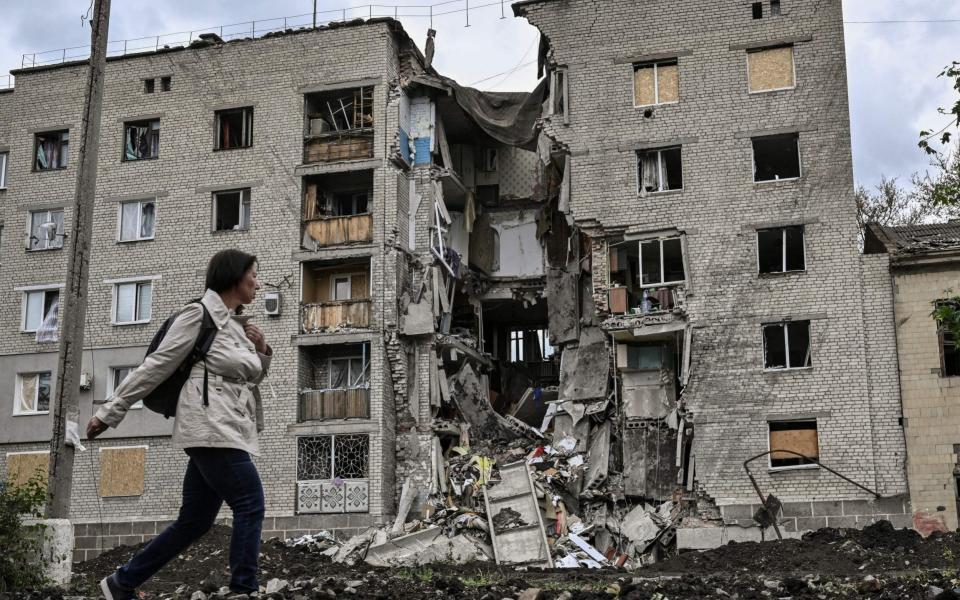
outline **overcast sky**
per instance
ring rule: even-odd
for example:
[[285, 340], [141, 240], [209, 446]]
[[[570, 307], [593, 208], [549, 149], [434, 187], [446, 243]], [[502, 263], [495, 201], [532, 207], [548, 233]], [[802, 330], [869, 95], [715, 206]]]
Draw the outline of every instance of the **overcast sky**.
[[[946, 106], [953, 96], [948, 80], [936, 77], [943, 67], [960, 57], [960, 3], [955, 0], [845, 0], [844, 7], [855, 175], [857, 182], [874, 186], [881, 174], [907, 181], [912, 172], [925, 170], [928, 161], [916, 144], [918, 132], [923, 128], [940, 127], [946, 119], [936, 113], [937, 106]], [[535, 82], [537, 31], [524, 20], [513, 18], [507, 1], [503, 20], [498, 5], [471, 11], [469, 29], [463, 12], [434, 17], [434, 27], [438, 32], [435, 65], [439, 71], [468, 85], [503, 91], [533, 89]], [[258, 29], [280, 25], [281, 21], [262, 23], [271, 18], [309, 14], [312, 10], [312, 0], [273, 0], [267, 3], [253, 0], [113, 0], [110, 40], [119, 40], [194, 30], [209, 30], [210, 26], [259, 20]], [[21, 66], [21, 54], [89, 44], [89, 30], [80, 26], [80, 16], [86, 12], [91, 0], [2, 0], [4, 6], [0, 29], [0, 74]], [[421, 48], [429, 22], [426, 10], [399, 8], [400, 20]], [[320, 11], [367, 5], [370, 0], [318, 0]], [[393, 12], [383, 4], [430, 4], [431, 0], [377, 0], [379, 12]], [[880, 23], [858, 24], [849, 21], [922, 20], [952, 20], [957, 22], [925, 23]], [[461, 0], [434, 9], [435, 13], [462, 7]], [[367, 16], [367, 7], [347, 11], [347, 16]], [[335, 15], [321, 13], [320, 20], [332, 19]]]

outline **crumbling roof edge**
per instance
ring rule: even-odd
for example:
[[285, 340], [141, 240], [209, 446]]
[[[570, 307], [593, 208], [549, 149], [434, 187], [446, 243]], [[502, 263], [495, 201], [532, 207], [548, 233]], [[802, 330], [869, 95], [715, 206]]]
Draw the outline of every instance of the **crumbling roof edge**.
[[526, 7], [537, 4], [541, 4], [553, 1], [554, 0], [521, 0], [510, 5], [513, 11], [515, 17], [526, 17]]
[[[422, 59], [422, 54], [406, 33], [400, 22], [390, 17], [376, 17], [369, 19], [355, 19], [348, 21], [339, 21], [315, 27], [304, 27], [276, 32], [271, 32], [255, 38], [246, 37], [227, 41], [222, 43], [196, 42], [189, 45], [158, 49], [153, 51], [133, 52], [118, 56], [108, 56], [106, 61], [111, 62], [188, 50], [196, 50], [270, 39], [281, 37], [333, 30], [349, 27], [383, 24], [390, 26], [393, 33], [403, 32]], [[89, 64], [89, 58], [27, 67], [10, 70], [10, 74], [15, 76]]]

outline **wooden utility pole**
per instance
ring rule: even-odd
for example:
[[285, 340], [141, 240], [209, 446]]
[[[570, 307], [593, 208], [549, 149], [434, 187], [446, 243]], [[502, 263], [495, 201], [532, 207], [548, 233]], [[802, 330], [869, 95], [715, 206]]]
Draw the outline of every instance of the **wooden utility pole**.
[[49, 469], [50, 493], [45, 513], [48, 518], [69, 518], [74, 458], [74, 447], [66, 445], [66, 427], [68, 422], [76, 422], [80, 433], [78, 400], [83, 347], [93, 218], [96, 187], [99, 143], [110, 8], [110, 0], [95, 0], [91, 36], [91, 52], [81, 127], [80, 147], [78, 154], [78, 174], [73, 209], [73, 220], [69, 236], [70, 251], [64, 298], [60, 302], [59, 317], [62, 324], [54, 402], [54, 412]]

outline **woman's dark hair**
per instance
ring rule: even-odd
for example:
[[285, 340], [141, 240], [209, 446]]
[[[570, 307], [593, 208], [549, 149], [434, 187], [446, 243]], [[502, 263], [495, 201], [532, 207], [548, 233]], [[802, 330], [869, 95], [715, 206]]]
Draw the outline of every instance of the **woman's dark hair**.
[[230, 290], [240, 282], [247, 271], [257, 263], [257, 257], [236, 249], [227, 249], [218, 252], [210, 259], [206, 273], [205, 287], [219, 293]]

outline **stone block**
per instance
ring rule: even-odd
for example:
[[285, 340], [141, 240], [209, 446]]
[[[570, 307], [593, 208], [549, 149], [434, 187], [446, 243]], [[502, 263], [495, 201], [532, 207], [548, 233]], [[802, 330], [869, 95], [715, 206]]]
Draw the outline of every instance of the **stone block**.
[[75, 537], [75, 549], [83, 550], [96, 548], [98, 544], [99, 538], [94, 536], [82, 536], [78, 537]]
[[785, 502], [782, 506], [782, 513], [783, 517], [808, 517], [813, 516], [812, 510], [812, 506], [810, 502]]
[[870, 501], [873, 506], [873, 514], [903, 514], [906, 512], [904, 504], [904, 496], [900, 495], [887, 498], [882, 498]]
[[827, 526], [826, 517], [797, 517], [797, 527], [798, 531], [808, 531], [821, 529]]
[[728, 505], [720, 507], [721, 509], [721, 513], [725, 521], [751, 520], [756, 510], [755, 506], [751, 504], [744, 505]]
[[866, 500], [843, 500], [842, 503], [843, 515], [847, 516], [864, 515], [874, 514], [873, 506]]
[[86, 550], [79, 550], [75, 549], [73, 553], [73, 564], [79, 563], [84, 561], [86, 556]]
[[143, 535], [125, 535], [119, 537], [119, 544], [122, 546], [136, 546], [140, 545], [143, 541]]
[[131, 530], [131, 534], [137, 534], [141, 535], [148, 534], [153, 534], [157, 533], [156, 528], [156, 521], [138, 521], [132, 523]]
[[300, 526], [300, 521], [298, 516], [289, 516], [287, 517], [275, 517], [275, 529], [282, 530], [289, 530], [298, 529]]
[[855, 528], [857, 525], [857, 516], [838, 516], [840, 517], [831, 516], [827, 518], [827, 526], [833, 528]]
[[812, 503], [813, 517], [838, 516], [843, 516], [842, 501], [816, 501]]

